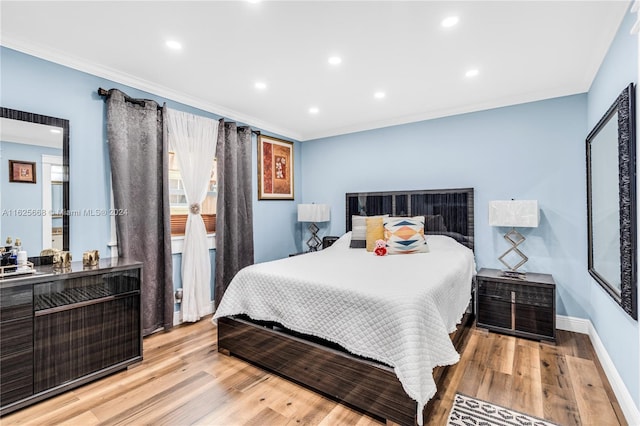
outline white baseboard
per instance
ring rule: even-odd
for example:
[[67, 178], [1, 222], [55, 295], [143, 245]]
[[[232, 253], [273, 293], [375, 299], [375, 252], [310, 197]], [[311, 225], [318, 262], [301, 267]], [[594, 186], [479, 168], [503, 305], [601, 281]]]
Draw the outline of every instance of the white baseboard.
[[[182, 323], [182, 311], [180, 310], [178, 311], [174, 311], [173, 325], [176, 326]], [[208, 308], [203, 315], [203, 316], [211, 314], [214, 312], [214, 306], [215, 302], [213, 301], [212, 300], [209, 306], [209, 310]]]
[[556, 328], [562, 330], [574, 332], [582, 334], [589, 334], [589, 331], [592, 327], [590, 320], [579, 318], [557, 315], [556, 318]]
[[598, 334], [590, 320], [557, 315], [556, 320], [556, 328], [588, 335], [598, 358], [615, 394], [625, 418], [629, 425], [640, 425], [640, 412], [616, 368]]

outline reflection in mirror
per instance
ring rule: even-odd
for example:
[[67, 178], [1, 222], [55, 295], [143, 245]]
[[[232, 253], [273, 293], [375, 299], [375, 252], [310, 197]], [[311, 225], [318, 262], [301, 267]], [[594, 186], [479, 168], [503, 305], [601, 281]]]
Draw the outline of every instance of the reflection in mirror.
[[[51, 209], [52, 213], [50, 222], [52, 227], [51, 230], [51, 234], [52, 248], [62, 250], [63, 248], [63, 202], [63, 169], [62, 165], [52, 165], [50, 174], [51, 182]], [[47, 239], [47, 231], [43, 231], [43, 244]], [[43, 197], [43, 207], [45, 203]]]
[[[48, 248], [69, 249], [69, 217], [65, 214], [68, 210], [68, 159], [69, 121], [63, 119], [1, 108], [0, 133], [0, 245], [3, 245], [7, 237], [18, 238], [30, 257], [39, 255], [42, 250]], [[10, 180], [9, 160], [35, 164], [33, 178], [29, 182]]]
[[637, 276], [636, 219], [635, 168], [634, 87], [632, 83], [622, 93], [587, 137], [587, 190], [588, 224], [588, 267], [591, 275], [628, 314], [637, 320]]
[[618, 137], [617, 133], [618, 123], [618, 115], [616, 111], [598, 133], [591, 141], [591, 174], [592, 178], [591, 193], [592, 239], [593, 253], [593, 267], [610, 286], [611, 289], [619, 298], [621, 294], [620, 251], [619, 192], [610, 189], [618, 187]]

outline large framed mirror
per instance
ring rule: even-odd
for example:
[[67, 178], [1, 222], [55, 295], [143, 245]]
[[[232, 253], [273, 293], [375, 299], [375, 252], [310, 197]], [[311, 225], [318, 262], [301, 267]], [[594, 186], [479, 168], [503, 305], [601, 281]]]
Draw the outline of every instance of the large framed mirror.
[[637, 297], [637, 246], [636, 221], [635, 101], [634, 86], [633, 82], [622, 92], [586, 138], [587, 178], [588, 238], [588, 268], [591, 275], [624, 310], [636, 320], [638, 316]]
[[4, 245], [7, 237], [19, 238], [29, 257], [39, 256], [42, 249], [55, 248], [69, 251], [69, 120], [0, 107], [0, 245]]

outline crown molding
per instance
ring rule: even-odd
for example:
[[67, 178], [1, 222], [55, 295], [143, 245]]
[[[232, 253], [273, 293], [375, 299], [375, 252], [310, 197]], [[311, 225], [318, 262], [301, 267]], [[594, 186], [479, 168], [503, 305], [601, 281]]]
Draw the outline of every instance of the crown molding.
[[413, 123], [471, 113], [512, 106], [585, 93], [589, 89], [585, 89], [579, 85], [575, 85], [571, 90], [560, 91], [556, 89], [536, 92], [527, 94], [521, 94], [505, 97], [487, 102], [467, 105], [446, 109], [440, 109], [423, 113], [391, 118], [384, 120], [331, 129], [327, 131], [305, 134], [301, 141], [307, 141], [321, 139], [346, 134], [372, 130], [388, 127]]
[[228, 108], [199, 99], [174, 90], [117, 70], [87, 61], [80, 58], [68, 55], [60, 51], [39, 45], [35, 43], [10, 37], [4, 36], [0, 41], [0, 45], [42, 59], [73, 69], [107, 79], [117, 83], [126, 85], [158, 96], [212, 113], [222, 117], [256, 127], [262, 131], [268, 132], [297, 141], [301, 140], [302, 136], [295, 131], [277, 126], [259, 119]]

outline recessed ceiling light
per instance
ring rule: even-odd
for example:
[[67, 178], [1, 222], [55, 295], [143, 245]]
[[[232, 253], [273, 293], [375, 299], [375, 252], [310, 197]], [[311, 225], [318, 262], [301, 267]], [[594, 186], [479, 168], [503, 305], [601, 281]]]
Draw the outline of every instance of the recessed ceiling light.
[[60, 134], [61, 132], [61, 130], [59, 129], [50, 129], [50, 132], [56, 134]]
[[319, 108], [315, 107], [310, 107], [309, 109], [309, 113], [312, 114], [318, 114], [319, 112]]
[[471, 78], [469, 77], [474, 77], [478, 75], [479, 73], [478, 69], [469, 69], [465, 74], [465, 76]]
[[441, 22], [441, 26], [445, 27], [446, 28], [454, 26], [458, 23], [459, 19], [457, 16], [451, 16], [446, 18]]
[[173, 40], [167, 40], [166, 42], [166, 46], [174, 50], [178, 50], [182, 49], [182, 45], [177, 41]]
[[339, 65], [342, 61], [343, 60], [339, 57], [337, 56], [333, 56], [328, 59], [329, 64], [334, 65]]
[[385, 92], [379, 91], [373, 94], [376, 99], [381, 99], [385, 98], [386, 95]]
[[265, 90], [267, 87], [266, 83], [261, 81], [259, 81], [254, 84], [255, 88], [259, 90]]

